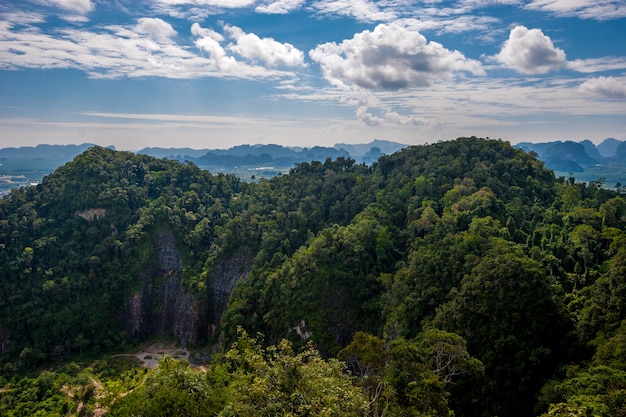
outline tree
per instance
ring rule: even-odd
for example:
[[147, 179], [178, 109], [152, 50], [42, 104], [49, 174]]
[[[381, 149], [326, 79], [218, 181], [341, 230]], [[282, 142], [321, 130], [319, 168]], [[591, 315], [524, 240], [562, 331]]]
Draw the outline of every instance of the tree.
[[301, 352], [295, 353], [290, 342], [283, 339], [278, 345], [262, 348], [257, 339], [250, 338], [245, 331], [240, 329], [239, 338], [224, 356], [225, 360], [216, 372], [226, 374], [225, 395], [227, 403], [218, 416], [273, 416], [277, 415], [302, 416], [359, 416], [364, 414], [368, 407], [366, 396], [360, 388], [353, 386], [350, 378], [344, 371], [345, 364], [335, 359], [323, 360], [310, 343]]
[[445, 384], [451, 384], [454, 378], [463, 375], [476, 373], [481, 374], [485, 371], [482, 363], [478, 359], [471, 357], [467, 351], [466, 342], [462, 337], [456, 334], [436, 329], [427, 329], [419, 337], [420, 341], [426, 357], [430, 361], [433, 372], [439, 375]]
[[459, 375], [482, 373], [482, 363], [468, 354], [465, 342], [460, 336], [442, 330], [428, 329], [413, 340], [397, 339], [386, 343], [380, 338], [360, 332], [356, 333], [352, 342], [339, 352], [338, 357], [346, 362], [349, 368], [358, 378], [359, 383], [368, 394], [371, 415], [376, 417], [400, 415], [405, 416], [421, 416], [432, 415], [443, 416], [453, 414], [448, 405], [449, 394], [446, 388]]
[[492, 238], [489, 243], [490, 248], [486, 254], [463, 280], [461, 287], [452, 300], [442, 307], [435, 319], [435, 323], [461, 335], [468, 341], [468, 350], [484, 363], [485, 369], [484, 384], [459, 384], [453, 391], [462, 402], [455, 407], [463, 409], [463, 415], [496, 415], [519, 416], [529, 415], [544, 379], [550, 376], [554, 370], [555, 359], [564, 349], [565, 337], [571, 326], [561, 314], [550, 285], [540, 265], [525, 255], [520, 247], [498, 238]]

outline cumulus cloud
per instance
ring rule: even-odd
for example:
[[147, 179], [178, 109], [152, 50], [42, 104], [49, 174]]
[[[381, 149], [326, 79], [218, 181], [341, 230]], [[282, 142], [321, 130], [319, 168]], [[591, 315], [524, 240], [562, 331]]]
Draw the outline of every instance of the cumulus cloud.
[[225, 30], [236, 43], [229, 45], [227, 50], [236, 53], [245, 59], [254, 62], [261, 62], [270, 67], [289, 66], [300, 66], [304, 65], [304, 53], [289, 43], [280, 43], [271, 38], [261, 38], [255, 34], [251, 33], [245, 33], [238, 27], [226, 25]]
[[367, 106], [362, 106], [357, 109], [356, 114], [358, 120], [364, 123], [369, 126], [376, 126], [380, 125], [384, 123], [384, 119], [374, 115], [369, 112]]
[[404, 88], [430, 86], [435, 80], [450, 79], [454, 73], [463, 71], [482, 76], [484, 72], [479, 62], [467, 58], [457, 51], [450, 51], [437, 42], [427, 42], [426, 38], [416, 31], [411, 31], [395, 24], [388, 25], [380, 24], [372, 31], [365, 31], [354, 35], [352, 39], [345, 40], [338, 44], [333, 42], [320, 45], [309, 52], [310, 57], [321, 65], [324, 76], [331, 84], [340, 87], [354, 85], [369, 89], [396, 90]]
[[191, 33], [196, 36], [201, 38], [208, 37], [213, 39], [218, 42], [224, 41], [224, 37], [212, 29], [208, 28], [203, 28], [197, 23], [193, 23], [191, 29]]
[[[151, 77], [184, 78], [215, 77], [260, 78], [270, 77], [274, 78], [291, 77], [292, 73], [240, 62], [228, 53], [221, 44], [225, 37], [210, 29], [205, 29], [195, 23], [191, 28], [197, 49], [177, 45], [172, 38], [176, 33], [170, 24], [160, 19], [142, 18], [133, 26], [98, 26], [95, 30], [68, 27], [54, 30], [51, 35], [35, 25], [17, 25], [0, 20], [0, 70], [24, 68], [71, 68], [83, 71], [93, 78]], [[23, 17], [22, 22], [29, 21]]]
[[90, 0], [41, 0], [40, 2], [47, 5], [60, 8], [81, 14], [85, 14], [91, 12], [94, 8], [93, 2]]
[[305, 0], [270, 0], [264, 2], [256, 7], [255, 11], [259, 13], [272, 14], [286, 14], [293, 11], [300, 9], [305, 2]]
[[140, 18], [135, 28], [135, 31], [140, 34], [144, 34], [149, 36], [157, 40], [162, 41], [167, 41], [177, 33], [170, 24], [159, 18]]
[[564, 51], [554, 46], [551, 39], [547, 36], [539, 29], [529, 29], [523, 26], [518, 26], [511, 30], [508, 40], [504, 44], [499, 54], [495, 55], [494, 60], [509, 68], [525, 74], [543, 74], [551, 70], [559, 69], [566, 63], [566, 55]]
[[432, 120], [417, 116], [414, 115], [408, 116], [401, 115], [393, 111], [389, 111], [391, 112], [387, 112], [385, 116], [388, 121], [401, 125], [406, 126], [418, 126], [433, 125]]
[[434, 120], [413, 115], [408, 116], [402, 115], [394, 111], [389, 111], [384, 114], [384, 117], [377, 116], [368, 111], [369, 110], [367, 106], [360, 106], [356, 111], [356, 119], [369, 126], [378, 126], [386, 123], [390, 123], [402, 126], [417, 126], [440, 127], [440, 123], [438, 123]]
[[600, 20], [607, 20], [618, 19], [626, 17], [626, 3], [622, 0], [578, 0], [574, 1], [570, 0], [532, 0], [526, 7], [530, 9], [543, 11], [552, 13], [558, 16], [570, 17], [574, 16], [578, 18]]
[[579, 90], [580, 91], [585, 94], [589, 94], [605, 98], [616, 99], [626, 99], [626, 79], [622, 78], [620, 79], [612, 77], [606, 77], [602, 76], [595, 78], [590, 78], [580, 85]]
[[202, 28], [199, 24], [192, 24], [192, 33], [199, 37], [195, 42], [196, 47], [209, 54], [210, 57], [215, 68], [221, 71], [232, 72], [238, 65], [237, 60], [233, 57], [228, 55], [226, 51], [220, 43], [224, 38], [219, 34], [211, 29]]

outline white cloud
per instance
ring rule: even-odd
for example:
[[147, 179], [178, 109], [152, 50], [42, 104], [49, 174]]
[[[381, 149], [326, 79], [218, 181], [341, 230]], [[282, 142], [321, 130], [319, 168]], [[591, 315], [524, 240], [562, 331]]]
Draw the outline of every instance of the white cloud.
[[570, 17], [574, 16], [579, 18], [586, 19], [605, 20], [620, 19], [626, 17], [626, 3], [622, 0], [532, 0], [526, 7], [530, 9], [543, 11], [552, 13], [558, 16]]
[[518, 26], [510, 31], [509, 39], [504, 44], [499, 54], [495, 55], [493, 59], [507, 67], [525, 74], [543, 74], [551, 70], [559, 69], [566, 63], [566, 56], [564, 51], [554, 46], [550, 38], [544, 34], [540, 29], [528, 29], [523, 26]]
[[567, 62], [567, 68], [583, 73], [589, 73], [619, 70], [626, 70], [626, 57], [601, 57], [603, 58], [585, 59], [583, 60], [579, 59]]
[[199, 50], [175, 44], [169, 37], [176, 33], [170, 25], [160, 19], [140, 19], [135, 26], [98, 26], [97, 31], [80, 28], [64, 28], [49, 34], [34, 26], [14, 27], [10, 23], [0, 21], [0, 70], [24, 68], [74, 68], [85, 72], [92, 78], [118, 78], [149, 77], [184, 78], [219, 77], [253, 78], [257, 79], [270, 77], [275, 78], [293, 77], [292, 73], [239, 62], [220, 45], [224, 37], [211, 30], [202, 28], [196, 24], [190, 29], [197, 38], [195, 44]]
[[259, 13], [272, 14], [286, 14], [293, 11], [300, 9], [306, 0], [266, 0], [261, 4], [257, 6], [255, 10]]
[[208, 53], [215, 68], [220, 71], [230, 72], [239, 65], [237, 61], [234, 57], [228, 55], [225, 49], [219, 44], [223, 37], [212, 30], [203, 28], [196, 24], [192, 25], [192, 32], [200, 37], [195, 41], [195, 45], [200, 49]]
[[156, 0], [156, 2], [161, 4], [168, 5], [188, 5], [209, 6], [213, 6], [223, 8], [239, 8], [248, 7], [254, 4], [257, 0]]
[[472, 9], [476, 9], [494, 6], [505, 5], [513, 5], [513, 6], [522, 4], [526, 1], [522, 0], [458, 0], [456, 7], [466, 7]]
[[144, 34], [149, 36], [157, 40], [162, 41], [168, 41], [177, 33], [170, 24], [159, 18], [140, 18], [135, 28], [135, 31], [140, 34]]
[[449, 17], [444, 18], [434, 17], [423, 19], [418, 19], [410, 18], [398, 20], [394, 22], [408, 29], [418, 31], [433, 30], [440, 34], [450, 33], [455, 34], [459, 34], [469, 32], [474, 32], [481, 33], [478, 37], [491, 39], [497, 30], [493, 27], [501, 22], [499, 19], [490, 16], [468, 15]]
[[45, 18], [43, 14], [34, 12], [13, 11], [11, 12], [0, 13], [0, 17], [11, 27], [15, 25], [29, 25], [34, 24], [41, 23], [45, 22]]
[[345, 16], [353, 18], [361, 22], [391, 21], [397, 18], [397, 14], [393, 6], [393, 2], [379, 2], [385, 4], [392, 3], [392, 7], [382, 9], [377, 2], [368, 0], [316, 0], [309, 8], [321, 16]]
[[409, 116], [405, 116], [401, 115], [394, 111], [390, 111], [385, 114], [386, 120], [403, 126], [429, 126], [438, 125], [434, 121], [429, 119], [413, 115]]
[[384, 119], [374, 115], [367, 111], [369, 109], [365, 106], [362, 106], [357, 109], [356, 114], [358, 120], [364, 123], [369, 126], [376, 126], [380, 125], [384, 123]]
[[270, 67], [289, 66], [304, 66], [304, 54], [292, 45], [288, 43], [280, 43], [271, 38], [260, 38], [255, 34], [250, 33], [246, 34], [240, 28], [233, 26], [225, 26], [225, 30], [236, 43], [228, 46], [228, 50], [238, 54], [242, 57], [253, 62], [261, 62]]
[[60, 15], [59, 17], [67, 22], [76, 24], [81, 23], [85, 23], [89, 21], [89, 20], [90, 19], [85, 16], [81, 15]]
[[590, 78], [580, 85], [579, 89], [582, 93], [612, 99], [626, 99], [626, 78], [602, 77]]
[[333, 42], [320, 45], [309, 52], [310, 57], [321, 65], [324, 76], [331, 84], [340, 87], [354, 85], [369, 89], [395, 90], [404, 88], [429, 86], [436, 80], [446, 80], [451, 78], [454, 73], [464, 71], [479, 75], [485, 74], [478, 61], [465, 58], [459, 51], [450, 51], [437, 42], [427, 42], [426, 38], [416, 31], [410, 31], [396, 24], [386, 25], [380, 24], [371, 32], [367, 30], [357, 34], [351, 39], [342, 41], [339, 45]]
[[90, 0], [40, 0], [41, 3], [46, 4], [50, 6], [57, 7], [75, 12], [81, 14], [85, 14], [91, 12], [94, 8], [94, 3]]
[[378, 126], [389, 123], [401, 126], [416, 126], [420, 127], [424, 126], [432, 128], [436, 128], [441, 127], [441, 124], [432, 119], [421, 117], [414, 115], [407, 116], [399, 114], [395, 111], [387, 111], [384, 115], [384, 117], [377, 116], [368, 111], [369, 110], [367, 106], [361, 106], [357, 108], [356, 113], [357, 120], [369, 126]]
[[224, 37], [220, 34], [209, 28], [203, 28], [197, 23], [193, 23], [191, 29], [191, 33], [196, 36], [201, 38], [205, 37], [209, 37], [213, 39], [218, 42], [224, 41]]

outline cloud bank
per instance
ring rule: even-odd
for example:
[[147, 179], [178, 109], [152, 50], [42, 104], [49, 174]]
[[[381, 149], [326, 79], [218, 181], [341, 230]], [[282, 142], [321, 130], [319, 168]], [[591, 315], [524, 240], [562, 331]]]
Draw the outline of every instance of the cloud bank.
[[601, 76], [601, 77], [592, 78], [585, 81], [584, 83], [580, 85], [579, 89], [582, 93], [610, 99], [626, 99], [626, 78], [618, 78]]
[[388, 25], [380, 24], [372, 31], [367, 30], [357, 34], [351, 39], [345, 40], [338, 44], [333, 42], [325, 43], [310, 51], [309, 56], [321, 66], [325, 79], [335, 86], [344, 87], [355, 85], [366, 89], [389, 90], [416, 87], [426, 87], [438, 80], [450, 80], [456, 73], [467, 72], [477, 75], [485, 75], [480, 62], [464, 57], [459, 51], [450, 51], [437, 42], [428, 42], [425, 37], [416, 31], [412, 31], [395, 24]]

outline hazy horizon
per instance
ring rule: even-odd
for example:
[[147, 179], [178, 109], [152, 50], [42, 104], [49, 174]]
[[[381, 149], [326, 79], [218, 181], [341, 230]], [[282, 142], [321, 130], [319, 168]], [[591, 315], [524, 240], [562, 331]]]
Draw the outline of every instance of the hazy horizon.
[[365, 143], [378, 139], [413, 145], [471, 136], [497, 138], [513, 143], [590, 140], [597, 145], [607, 138], [626, 139], [626, 3], [620, 0], [464, 0], [356, 1], [334, 0], [169, 0], [100, 2], [93, 0], [29, 0], [0, 4], [0, 147], [93, 143], [122, 150], [139, 150], [145, 147], [219, 149], [245, 144], [273, 144], [302, 147]]

